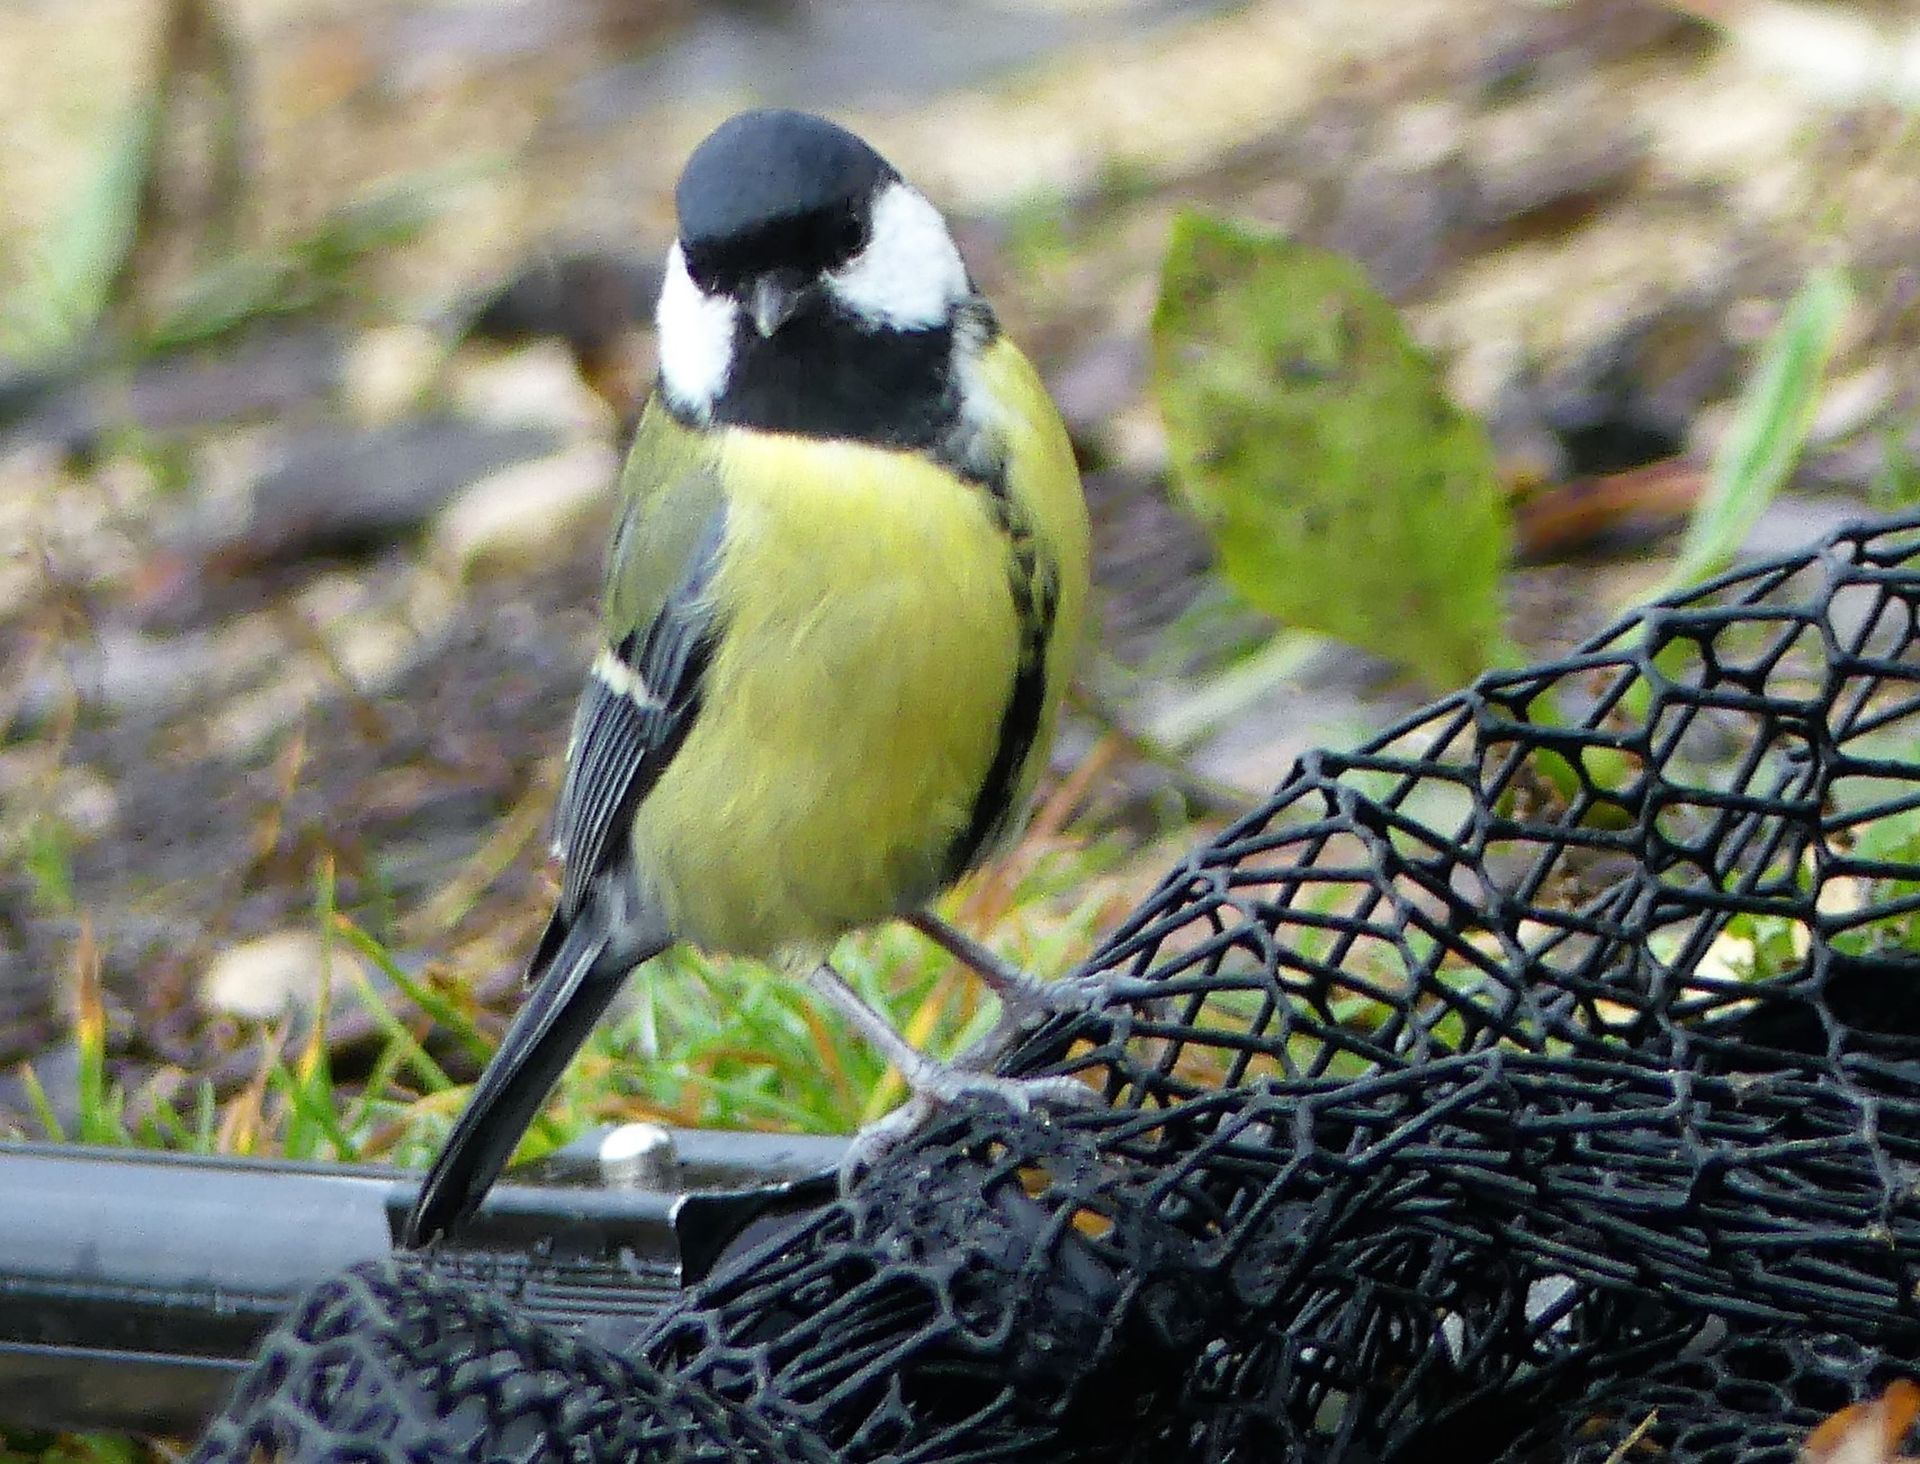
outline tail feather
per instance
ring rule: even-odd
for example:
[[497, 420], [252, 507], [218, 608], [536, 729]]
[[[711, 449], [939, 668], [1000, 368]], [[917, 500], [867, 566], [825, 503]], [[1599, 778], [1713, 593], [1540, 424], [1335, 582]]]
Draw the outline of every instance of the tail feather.
[[466, 1106], [424, 1180], [401, 1237], [402, 1246], [415, 1249], [446, 1234], [469, 1216], [500, 1174], [559, 1077], [605, 1011], [637, 961], [630, 951], [609, 949], [616, 944], [604, 917], [590, 903], [572, 923], [562, 926], [559, 915], [543, 939], [528, 978], [533, 989], [474, 1088]]

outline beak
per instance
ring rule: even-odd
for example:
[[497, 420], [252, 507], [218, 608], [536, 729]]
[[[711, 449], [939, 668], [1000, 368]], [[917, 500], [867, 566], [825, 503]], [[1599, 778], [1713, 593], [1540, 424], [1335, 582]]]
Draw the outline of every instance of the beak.
[[758, 333], [764, 338], [773, 336], [806, 302], [809, 291], [808, 286], [784, 272], [763, 275], [753, 281], [747, 307]]

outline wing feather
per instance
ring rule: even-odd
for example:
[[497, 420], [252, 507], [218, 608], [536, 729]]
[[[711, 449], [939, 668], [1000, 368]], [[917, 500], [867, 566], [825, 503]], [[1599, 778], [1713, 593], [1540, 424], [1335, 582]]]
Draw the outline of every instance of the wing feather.
[[716, 513], [650, 624], [603, 650], [593, 667], [576, 713], [568, 766], [554, 820], [554, 845], [564, 865], [561, 914], [568, 921], [578, 914], [595, 879], [624, 858], [634, 813], [679, 749], [700, 709], [703, 678], [716, 632], [715, 612], [707, 593], [719, 552], [724, 518]]

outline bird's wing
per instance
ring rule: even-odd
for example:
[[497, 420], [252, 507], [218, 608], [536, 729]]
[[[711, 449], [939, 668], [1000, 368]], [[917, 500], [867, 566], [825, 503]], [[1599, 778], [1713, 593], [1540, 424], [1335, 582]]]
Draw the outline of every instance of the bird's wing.
[[606, 643], [596, 659], [576, 713], [567, 768], [554, 821], [554, 847], [565, 867], [559, 918], [568, 922], [580, 911], [594, 880], [623, 857], [633, 813], [676, 753], [697, 714], [716, 627], [709, 591], [725, 527], [719, 484], [705, 461], [689, 457], [670, 419], [664, 431], [651, 415], [638, 432], [628, 467], [626, 505], [608, 562]]

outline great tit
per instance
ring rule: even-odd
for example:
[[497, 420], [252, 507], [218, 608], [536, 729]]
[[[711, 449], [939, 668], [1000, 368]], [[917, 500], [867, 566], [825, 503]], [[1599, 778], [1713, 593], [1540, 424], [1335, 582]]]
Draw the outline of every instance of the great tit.
[[835, 939], [856, 928], [900, 916], [956, 951], [1012, 1003], [1036, 1001], [1043, 990], [924, 908], [1017, 828], [1046, 754], [1081, 627], [1090, 553], [1086, 506], [1065, 430], [1035, 370], [1000, 330], [936, 208], [863, 140], [819, 116], [763, 109], [729, 119], [694, 150], [675, 189], [678, 226], [657, 308], [659, 376], [627, 460], [604, 586], [604, 635], [577, 710], [554, 828], [563, 890], [529, 968], [530, 993], [425, 1180], [402, 1239], [427, 1244], [468, 1215], [493, 1182], [565, 1066], [632, 970], [673, 943], [761, 959], [812, 984], [900, 1068], [920, 1110], [984, 1089], [1015, 1103], [1089, 1096], [1069, 1079], [1015, 1081], [936, 1062], [913, 1049], [825, 963]]

